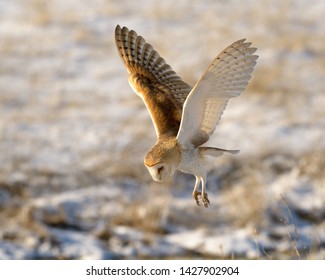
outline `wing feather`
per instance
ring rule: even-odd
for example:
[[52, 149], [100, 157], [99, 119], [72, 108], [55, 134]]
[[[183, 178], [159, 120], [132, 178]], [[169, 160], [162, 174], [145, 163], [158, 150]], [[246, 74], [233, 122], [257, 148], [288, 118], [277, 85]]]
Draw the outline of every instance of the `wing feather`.
[[150, 44], [146, 43], [146, 41], [133, 30], [129, 31], [126, 27], [121, 28], [118, 25], [115, 30], [115, 39], [117, 48], [120, 56], [129, 74], [129, 82], [132, 88], [143, 100], [150, 114], [158, 137], [166, 135], [176, 135], [181, 121], [182, 109], [187, 96], [192, 88], [180, 78]]
[[238, 96], [243, 92], [249, 81], [258, 56], [254, 54], [257, 48], [252, 48], [249, 42], [245, 43], [245, 38], [235, 42], [220, 53], [210, 65], [187, 97], [183, 107], [182, 119], [179, 131], [177, 137], [178, 141], [184, 146], [199, 146], [208, 141], [210, 136], [214, 133], [215, 129], [230, 98]]

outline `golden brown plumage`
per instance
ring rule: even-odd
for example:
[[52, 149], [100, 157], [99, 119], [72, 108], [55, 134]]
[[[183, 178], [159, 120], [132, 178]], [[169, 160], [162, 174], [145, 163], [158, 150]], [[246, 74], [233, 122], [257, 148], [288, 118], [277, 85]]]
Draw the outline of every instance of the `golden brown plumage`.
[[146, 43], [144, 39], [136, 34], [133, 30], [129, 31], [126, 27], [121, 28], [117, 26], [115, 32], [115, 38], [117, 47], [121, 58], [129, 73], [129, 82], [134, 91], [142, 98], [148, 109], [151, 115], [156, 131], [158, 137], [166, 135], [176, 135], [181, 121], [182, 109], [183, 104], [187, 96], [191, 89], [189, 85], [182, 81], [165, 61], [153, 48], [150, 44]]

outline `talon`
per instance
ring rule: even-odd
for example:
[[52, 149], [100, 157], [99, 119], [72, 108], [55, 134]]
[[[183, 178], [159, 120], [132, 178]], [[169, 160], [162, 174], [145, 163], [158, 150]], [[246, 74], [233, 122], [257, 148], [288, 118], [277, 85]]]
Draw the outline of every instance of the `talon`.
[[206, 193], [205, 192], [202, 196], [202, 201], [204, 205], [205, 208], [209, 208], [208, 207], [210, 203], [209, 199], [208, 198], [208, 194]]
[[197, 205], [200, 206], [201, 206], [199, 200], [198, 196], [201, 196], [201, 192], [194, 191], [192, 194], [192, 195], [195, 200]]

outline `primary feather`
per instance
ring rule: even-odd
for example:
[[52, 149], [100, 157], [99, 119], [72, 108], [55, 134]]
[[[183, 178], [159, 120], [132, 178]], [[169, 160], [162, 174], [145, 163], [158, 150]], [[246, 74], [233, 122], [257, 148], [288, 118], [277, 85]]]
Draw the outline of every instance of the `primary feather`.
[[250, 47], [251, 43], [245, 43], [245, 38], [234, 43], [221, 52], [210, 65], [189, 94], [184, 105], [181, 123], [177, 138], [180, 143], [185, 146], [199, 146], [207, 142], [213, 133], [230, 98], [238, 96], [243, 92], [249, 81], [258, 56], [252, 54], [257, 50]]
[[117, 48], [120, 56], [129, 74], [129, 82], [132, 88], [143, 100], [149, 112], [156, 130], [157, 138], [169, 135], [176, 135], [180, 124], [183, 104], [187, 96], [192, 88], [180, 78], [150, 44], [146, 43], [146, 41], [133, 30], [129, 31], [126, 27], [121, 28], [118, 25], [115, 30], [115, 39]]

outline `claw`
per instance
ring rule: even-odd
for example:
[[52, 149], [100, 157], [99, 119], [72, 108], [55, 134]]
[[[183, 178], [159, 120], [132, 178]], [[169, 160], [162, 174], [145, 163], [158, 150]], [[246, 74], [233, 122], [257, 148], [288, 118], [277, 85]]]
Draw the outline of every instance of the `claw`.
[[204, 193], [202, 197], [202, 201], [205, 207], [205, 208], [209, 208], [208, 207], [210, 203], [209, 199], [208, 198], [208, 194], [206, 193]]
[[195, 200], [197, 205], [200, 206], [201, 206], [199, 200], [198, 196], [201, 196], [201, 192], [193, 191], [192, 195]]

